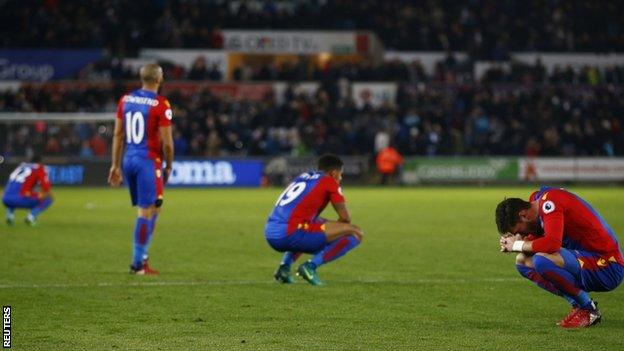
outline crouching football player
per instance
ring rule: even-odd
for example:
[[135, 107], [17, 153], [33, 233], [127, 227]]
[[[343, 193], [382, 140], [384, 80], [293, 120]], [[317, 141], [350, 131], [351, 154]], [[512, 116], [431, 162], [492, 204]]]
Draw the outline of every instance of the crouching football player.
[[531, 195], [528, 202], [517, 198], [504, 199], [496, 208], [496, 220], [498, 231], [502, 234], [500, 245], [502, 252], [519, 252], [516, 258], [516, 267], [520, 274], [548, 292], [563, 298], [572, 306], [570, 313], [556, 324], [564, 328], [589, 327], [601, 321], [601, 314], [595, 301], [590, 298], [588, 291], [612, 291], [622, 282], [624, 275], [624, 259], [615, 235], [613, 231], [602, 217], [585, 201], [576, 195], [565, 190], [556, 188], [543, 187]]
[[[22, 163], [10, 174], [3, 197], [3, 203], [6, 208], [6, 223], [13, 226], [15, 219], [14, 211], [18, 208], [23, 208], [31, 210], [25, 219], [25, 223], [32, 226], [36, 224], [36, 220], [39, 214], [43, 212], [52, 204], [53, 200], [51, 193], [51, 187], [45, 167], [41, 162], [40, 156], [33, 156], [30, 163]], [[35, 190], [38, 185], [41, 191]]]
[[[277, 281], [283, 283], [292, 283], [291, 266], [302, 253], [314, 254], [312, 258], [298, 267], [297, 274], [314, 286], [323, 284], [316, 273], [317, 268], [342, 256], [357, 246], [362, 241], [363, 233], [360, 228], [352, 224], [340, 186], [343, 170], [343, 162], [338, 156], [328, 154], [320, 157], [318, 161], [318, 170], [300, 174], [282, 193], [279, 197], [265, 227], [265, 237], [271, 247], [277, 251], [285, 253], [279, 267], [274, 276]], [[326, 220], [318, 217], [330, 201], [339, 217], [338, 221]]]

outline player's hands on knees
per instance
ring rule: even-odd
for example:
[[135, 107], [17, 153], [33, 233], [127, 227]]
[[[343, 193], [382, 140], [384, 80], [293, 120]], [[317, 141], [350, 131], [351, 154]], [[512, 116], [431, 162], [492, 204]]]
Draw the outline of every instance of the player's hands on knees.
[[358, 226], [352, 225], [353, 229], [353, 235], [354, 235], [359, 239], [357, 240], [361, 241], [363, 240], [364, 234], [363, 230], [359, 227]]
[[114, 167], [114, 166], [110, 168], [110, 169], [108, 177], [108, 182], [110, 185], [115, 187], [120, 185], [122, 182], [122, 178], [121, 171], [119, 167]]

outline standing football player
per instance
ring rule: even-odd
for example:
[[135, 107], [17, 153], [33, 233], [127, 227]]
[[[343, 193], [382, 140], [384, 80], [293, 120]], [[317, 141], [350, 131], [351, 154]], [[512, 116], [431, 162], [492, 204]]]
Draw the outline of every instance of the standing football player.
[[[313, 285], [322, 285], [315, 269], [342, 256], [354, 248], [362, 241], [363, 231], [357, 226], [350, 224], [351, 220], [340, 186], [343, 170], [343, 163], [341, 159], [334, 155], [327, 154], [320, 157], [318, 161], [318, 171], [307, 172], [300, 175], [287, 187], [279, 197], [268, 219], [265, 229], [265, 237], [271, 247], [277, 251], [285, 253], [274, 277], [280, 283], [290, 283], [294, 282], [291, 272], [291, 266], [302, 253], [314, 254], [312, 258], [298, 267], [297, 274]], [[326, 220], [319, 217], [323, 210], [330, 201], [339, 217], [337, 221]]]
[[624, 259], [614, 232], [596, 210], [578, 196], [563, 189], [543, 187], [531, 195], [528, 202], [517, 198], [504, 199], [496, 208], [496, 221], [498, 230], [501, 234], [500, 245], [502, 252], [520, 252], [516, 257], [516, 267], [521, 275], [537, 284], [541, 288], [568, 301], [572, 308], [569, 314], [556, 324], [564, 328], [589, 327], [601, 321], [601, 313], [587, 292], [594, 291], [610, 291], [618, 287], [624, 277]]
[[[171, 106], [167, 99], [157, 93], [163, 81], [163, 72], [161, 67], [155, 64], [148, 64], [139, 69], [142, 88], [125, 95], [119, 100], [116, 117], [112, 150], [112, 164], [109, 172], [108, 181], [111, 186], [119, 186], [122, 181], [121, 156], [123, 151], [123, 177], [129, 189], [132, 205], [139, 207], [133, 237], [133, 255], [129, 272], [133, 274], [158, 274], [159, 272], [149, 267], [147, 253], [163, 199], [163, 188], [170, 174], [173, 160], [174, 151], [171, 126], [172, 114]], [[166, 164], [164, 170], [162, 165], [163, 157]]]
[[[27, 163], [23, 162], [11, 173], [4, 192], [3, 203], [6, 208], [6, 223], [10, 225], [14, 225], [15, 219], [14, 212], [16, 208], [25, 208], [31, 210], [25, 219], [25, 223], [35, 226], [38, 215], [47, 209], [53, 202], [51, 191], [51, 187], [45, 167], [41, 162], [41, 157], [36, 155], [31, 158], [31, 162]], [[41, 191], [35, 190], [38, 185]]]

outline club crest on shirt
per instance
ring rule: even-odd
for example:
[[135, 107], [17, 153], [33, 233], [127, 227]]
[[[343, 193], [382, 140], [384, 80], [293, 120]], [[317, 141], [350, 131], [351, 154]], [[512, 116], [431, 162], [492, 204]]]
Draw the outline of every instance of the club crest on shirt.
[[545, 201], [542, 206], [542, 211], [545, 213], [543, 214], [548, 214], [554, 211], [555, 209], [555, 204], [551, 201]]

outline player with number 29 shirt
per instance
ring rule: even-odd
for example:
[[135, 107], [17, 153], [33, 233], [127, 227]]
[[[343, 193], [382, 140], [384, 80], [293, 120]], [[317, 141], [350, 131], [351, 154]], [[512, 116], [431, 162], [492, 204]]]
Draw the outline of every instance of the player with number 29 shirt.
[[[310, 260], [299, 266], [297, 274], [313, 285], [318, 285], [322, 284], [316, 273], [316, 268], [323, 264], [339, 258], [358, 245], [362, 239], [363, 233], [360, 228], [352, 224], [340, 186], [343, 170], [342, 160], [338, 156], [327, 154], [319, 158], [317, 171], [305, 172], [298, 176], [280, 195], [269, 218], [265, 227], [265, 237], [271, 247], [277, 251], [285, 253], [279, 267], [274, 276], [277, 281], [283, 283], [292, 283], [293, 279], [290, 273], [291, 264], [303, 253], [308, 253], [314, 255]], [[330, 201], [339, 217], [337, 221], [326, 220], [319, 217], [326, 206]]]
[[[121, 157], [123, 149], [123, 179], [129, 187], [132, 205], [139, 207], [134, 234], [134, 248], [130, 272], [136, 274], [159, 274], [151, 269], [147, 262], [147, 251], [154, 229], [157, 217], [163, 201], [163, 187], [171, 171], [173, 159], [173, 145], [171, 125], [172, 115], [171, 105], [166, 98], [157, 94], [163, 79], [162, 68], [155, 64], [147, 64], [140, 69], [142, 88], [121, 97], [118, 104], [112, 152], [112, 164], [109, 174], [109, 183], [113, 186], [117, 186], [122, 182]], [[164, 158], [166, 165], [164, 169], [162, 163]]]

